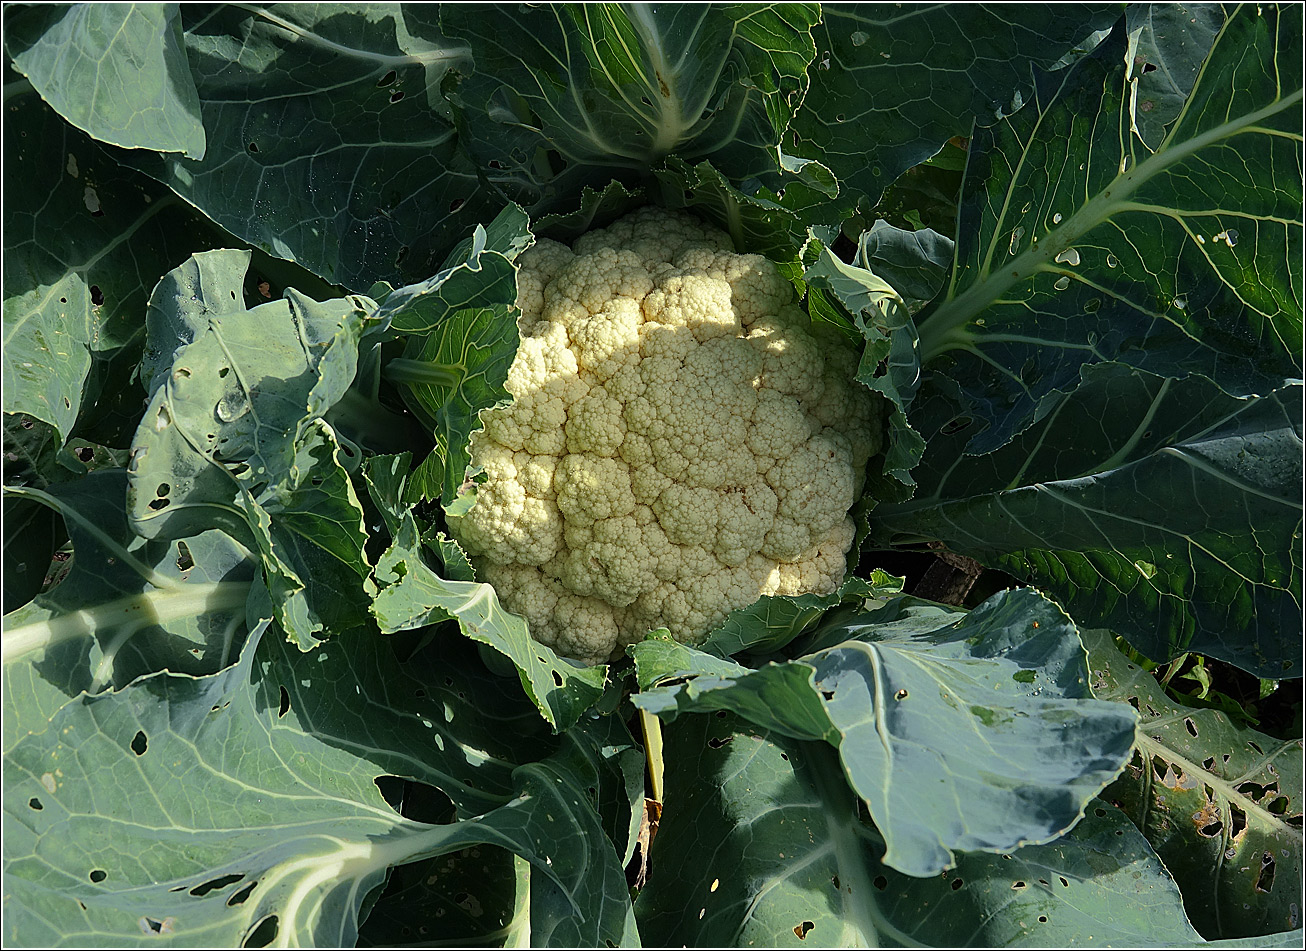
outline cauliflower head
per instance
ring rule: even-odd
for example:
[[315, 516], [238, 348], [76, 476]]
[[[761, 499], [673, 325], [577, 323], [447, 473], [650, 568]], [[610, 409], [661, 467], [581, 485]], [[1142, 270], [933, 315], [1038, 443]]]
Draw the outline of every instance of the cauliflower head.
[[450, 523], [483, 579], [493, 583], [506, 607], [526, 618], [534, 638], [583, 663], [600, 663], [653, 628], [666, 627], [678, 641], [694, 644], [735, 610], [765, 595], [830, 594], [842, 580], [855, 529], [847, 513], [861, 491], [865, 464], [882, 445], [883, 413], [880, 397], [852, 382], [858, 356], [835, 331], [813, 326], [774, 265], [761, 255], [735, 253], [727, 235], [686, 215], [646, 207], [567, 246], [543, 239], [519, 259], [518, 296], [521, 343], [506, 382], [513, 404], [481, 413], [483, 429], [471, 438], [471, 460], [486, 473], [471, 510]]

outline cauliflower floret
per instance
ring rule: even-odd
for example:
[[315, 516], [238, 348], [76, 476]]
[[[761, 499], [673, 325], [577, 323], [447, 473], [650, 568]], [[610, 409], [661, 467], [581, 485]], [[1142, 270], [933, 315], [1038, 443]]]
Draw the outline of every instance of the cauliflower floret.
[[694, 644], [731, 612], [769, 594], [829, 593], [839, 585], [855, 532], [847, 513], [863, 484], [866, 462], [880, 448], [884, 416], [880, 398], [851, 380], [859, 358], [835, 332], [812, 324], [794, 301], [792, 287], [765, 257], [735, 254], [726, 235], [685, 215], [647, 207], [567, 246], [543, 240], [519, 259], [520, 347], [506, 384], [514, 403], [482, 413], [483, 430], [471, 439], [472, 461], [486, 471], [473, 508], [450, 525], [507, 608], [524, 616], [534, 638], [583, 663], [600, 663], [653, 628], [667, 627], [678, 640]]

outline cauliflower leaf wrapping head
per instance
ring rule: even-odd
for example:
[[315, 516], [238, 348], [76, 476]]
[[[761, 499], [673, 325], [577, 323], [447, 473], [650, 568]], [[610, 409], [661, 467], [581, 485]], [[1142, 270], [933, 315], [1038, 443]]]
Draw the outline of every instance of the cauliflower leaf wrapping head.
[[472, 461], [486, 472], [473, 508], [450, 525], [507, 608], [526, 617], [533, 637], [564, 655], [592, 665], [661, 626], [685, 643], [697, 643], [732, 612], [766, 595], [828, 594], [841, 583], [855, 528], [847, 513], [860, 492], [867, 460], [880, 449], [883, 430], [881, 398], [852, 381], [858, 356], [837, 333], [814, 326], [793, 300], [793, 290], [766, 257], [735, 253], [727, 235], [688, 216], [648, 207], [580, 238], [570, 247], [544, 239], [519, 259], [518, 296], [522, 341], [506, 381], [514, 403], [480, 414], [484, 428], [471, 438]]

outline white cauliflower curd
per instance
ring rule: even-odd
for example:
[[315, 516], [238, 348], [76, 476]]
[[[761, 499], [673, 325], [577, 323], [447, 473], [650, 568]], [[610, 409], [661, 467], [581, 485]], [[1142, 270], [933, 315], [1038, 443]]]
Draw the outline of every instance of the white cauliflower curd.
[[685, 215], [647, 207], [566, 246], [544, 239], [519, 259], [520, 347], [506, 381], [514, 403], [480, 414], [485, 428], [471, 439], [472, 461], [486, 472], [474, 506], [451, 527], [508, 609], [525, 616], [534, 638], [583, 663], [601, 663], [654, 628], [665, 627], [681, 642], [695, 643], [733, 611], [767, 595], [827, 594], [841, 583], [855, 528], [847, 513], [860, 492], [867, 459], [881, 447], [881, 399], [852, 380], [858, 356], [835, 331], [814, 327], [774, 265], [761, 255], [734, 253], [728, 236]]

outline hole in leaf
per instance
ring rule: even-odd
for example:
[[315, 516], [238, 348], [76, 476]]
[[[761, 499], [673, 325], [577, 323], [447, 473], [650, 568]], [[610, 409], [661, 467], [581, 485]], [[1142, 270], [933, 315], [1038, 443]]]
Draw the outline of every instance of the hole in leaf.
[[882, 875], [876, 877], [872, 883], [876, 889], [883, 891], [887, 889], [887, 879]]
[[169, 495], [171, 487], [168, 483], [160, 483], [156, 490], [156, 495], [160, 497], [166, 497]]
[[203, 897], [211, 892], [222, 889], [241, 880], [246, 876], [242, 874], [230, 874], [207, 881], [190, 889], [189, 894], [195, 897]]
[[894, 698], [897, 702], [905, 699], [909, 696], [908, 689], [902, 688], [897, 691], [894, 695]]
[[257, 882], [252, 882], [247, 885], [233, 894], [227, 901], [226, 905], [230, 907], [234, 907], [243, 903], [247, 900], [257, 885]]
[[269, 915], [256, 924], [242, 943], [242, 948], [259, 948], [268, 946], [276, 937], [279, 930], [278, 916], [274, 915]]
[[148, 747], [148, 739], [146, 735], [143, 731], [138, 731], [130, 744], [131, 748], [135, 755], [140, 756], [144, 754]]
[[1277, 815], [1284, 815], [1287, 811], [1289, 801], [1287, 796], [1279, 796], [1268, 803], [1265, 807], [1268, 812]]
[[1199, 834], [1208, 837], [1214, 837], [1219, 835], [1223, 829], [1223, 823], [1218, 820], [1199, 829]]
[[1258, 744], [1253, 741], [1248, 741], [1247, 745], [1251, 748], [1257, 753], [1263, 755], [1263, 750]]
[[30, 799], [28, 804], [30, 808], [36, 811], [40, 811], [44, 808], [39, 798], [34, 797]]
[[725, 718], [727, 715], [727, 711], [723, 710], [719, 710], [715, 714], [717, 718]]
[[1186, 730], [1191, 736], [1196, 737], [1198, 736], [1198, 731], [1195, 722], [1190, 718], [1185, 718], [1184, 722]]
[[165, 498], [156, 498], [149, 503], [147, 507], [154, 511], [159, 511], [167, 507], [171, 502]]
[[832, 700], [834, 696], [834, 691], [826, 691], [822, 690], [821, 693], [823, 697], [826, 701]]
[[1276, 864], [1272, 852], [1266, 850], [1262, 856], [1261, 865], [1254, 884], [1255, 891], [1269, 893], [1272, 889]]
[[449, 211], [452, 213], [457, 211], [465, 203], [465, 199], [457, 198], [450, 202]]
[[1246, 816], [1245, 812], [1237, 807], [1231, 805], [1231, 837], [1236, 839], [1246, 827]]
[[105, 299], [103, 293], [98, 285], [92, 285], [90, 289], [90, 294], [93, 305], [99, 306], [103, 304]]
[[961, 432], [970, 427], [973, 422], [973, 418], [966, 416], [960, 416], [954, 418], [943, 426], [940, 431], [944, 436], [950, 436]]
[[954, 891], [960, 890], [964, 884], [964, 879], [959, 878], [952, 881], [951, 885], [951, 889]]
[[414, 693], [415, 698], [423, 698], [427, 696], [426, 692], [424, 688], [417, 688]]
[[397, 80], [397, 72], [394, 70], [390, 70], [378, 80], [376, 86], [383, 88], [391, 85]]
[[1203, 762], [1203, 768], [1208, 771], [1212, 770], [1214, 766], [1214, 757], [1207, 757]]
[[1048, 916], [1040, 915], [1037, 920], [1041, 923], [1046, 923], [1048, 920]]
[[177, 544], [178, 555], [177, 562], [177, 566], [180, 571], [185, 571], [193, 567], [194, 563], [190, 550], [185, 542], [179, 541]]
[[391, 94], [389, 102], [393, 104], [397, 103], [403, 99], [405, 95], [404, 90], [396, 90]]
[[563, 687], [564, 682], [562, 677], [557, 670], [552, 671], [552, 676], [556, 686]]
[[832, 878], [832, 883], [835, 889], [837, 890], [841, 887], [839, 878], [836, 874]]
[[260, 151], [256, 143], [250, 142], [248, 146], [248, 151], [251, 153], [257, 153]]
[[84, 463], [90, 463], [94, 457], [94, 450], [89, 447], [81, 447], [75, 450], [75, 454], [80, 461]]
[[100, 869], [94, 869], [89, 874], [89, 878], [92, 883], [99, 883], [104, 881], [107, 877], [107, 872]]
[[[220, 368], [218, 374], [219, 378], [225, 378], [230, 372], [230, 367], [224, 367]], [[209, 437], [213, 439], [213, 436]]]
[[1070, 882], [1064, 877], [1059, 877], [1059, 880], [1063, 887], [1068, 887]]
[[800, 939], [805, 939], [807, 935], [814, 927], [814, 923], [805, 919], [793, 929], [796, 936]]
[[730, 741], [730, 737], [719, 738], [717, 737], [711, 737], [707, 742], [708, 746], [713, 749], [719, 749], [726, 745]]
[[789, 760], [789, 757], [787, 753], [782, 752], [781, 755], [782, 760], [787, 761]]
[[1156, 64], [1150, 63], [1144, 63], [1142, 69], [1142, 73], [1145, 74], [1154, 71], [1158, 68]]
[[1099, 807], [1094, 810], [1096, 816], [1100, 818], [1106, 816], [1106, 811]]
[[1017, 880], [1019, 881], [1014, 882], [1012, 888], [1014, 890], [1019, 890], [1028, 887], [1024, 881]]
[[280, 695], [280, 702], [278, 712], [278, 718], [284, 717], [290, 708], [290, 698], [287, 690], [283, 685], [279, 687]]

